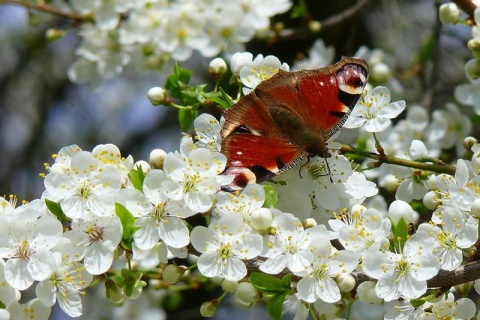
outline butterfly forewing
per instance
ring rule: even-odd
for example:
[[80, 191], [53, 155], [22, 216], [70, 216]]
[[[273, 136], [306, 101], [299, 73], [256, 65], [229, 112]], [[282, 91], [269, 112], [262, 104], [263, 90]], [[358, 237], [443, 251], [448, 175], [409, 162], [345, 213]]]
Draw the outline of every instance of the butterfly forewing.
[[256, 89], [225, 112], [225, 124], [222, 130], [222, 151], [227, 158], [226, 174], [234, 174], [236, 177], [232, 185], [226, 186], [225, 190], [239, 189], [252, 182], [260, 182], [291, 167], [299, 162], [307, 155], [315, 155], [324, 156], [328, 154], [326, 142], [342, 125], [350, 113], [362, 93], [368, 77], [368, 64], [361, 59], [343, 58], [339, 62], [331, 66], [315, 70], [292, 72], [279, 71], [276, 75], [260, 84]]

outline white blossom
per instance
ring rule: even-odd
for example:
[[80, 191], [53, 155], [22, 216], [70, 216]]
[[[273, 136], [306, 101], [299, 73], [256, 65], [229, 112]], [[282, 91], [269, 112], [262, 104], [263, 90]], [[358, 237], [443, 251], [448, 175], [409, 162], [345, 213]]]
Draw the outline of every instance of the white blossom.
[[198, 259], [197, 264], [200, 272], [207, 277], [214, 277], [219, 276], [231, 281], [238, 281], [246, 276], [247, 270], [243, 259], [252, 259], [259, 255], [262, 249], [263, 244], [262, 237], [258, 234], [251, 233], [248, 227], [244, 222], [242, 217], [237, 214], [229, 214], [214, 222], [207, 228], [202, 226], [198, 226], [193, 229], [191, 233], [191, 242], [195, 249], [201, 253]]

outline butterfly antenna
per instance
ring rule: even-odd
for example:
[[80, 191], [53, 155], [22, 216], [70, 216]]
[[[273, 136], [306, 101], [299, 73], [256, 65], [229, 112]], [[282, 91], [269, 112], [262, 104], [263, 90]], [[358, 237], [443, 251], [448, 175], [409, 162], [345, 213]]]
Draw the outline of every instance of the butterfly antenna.
[[333, 184], [334, 183], [332, 178], [332, 174], [331, 169], [328, 162], [326, 158], [324, 158], [324, 159], [326, 166], [330, 181]]
[[303, 167], [307, 165], [310, 161], [310, 157], [311, 156], [307, 155], [307, 159], [306, 163], [305, 163], [300, 166], [299, 172], [299, 176], [302, 180], [303, 179], [302, 175], [301, 171], [302, 172]]

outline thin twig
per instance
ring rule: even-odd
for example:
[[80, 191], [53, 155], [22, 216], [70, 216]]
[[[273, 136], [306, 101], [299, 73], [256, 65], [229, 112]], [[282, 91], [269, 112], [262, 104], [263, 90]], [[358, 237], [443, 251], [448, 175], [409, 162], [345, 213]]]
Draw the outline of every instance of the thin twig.
[[16, 0], [0, 0], [0, 4], [7, 4], [19, 6], [39, 11], [48, 13], [64, 18], [73, 20], [79, 22], [83, 22], [87, 19], [86, 16], [81, 15], [73, 13], [62, 11], [52, 6], [44, 4], [38, 4]]
[[298, 28], [290, 29], [285, 29], [278, 31], [272, 31], [269, 38], [274, 39], [274, 41], [282, 41], [296, 39], [302, 39], [309, 38], [316, 34], [324, 32], [329, 29], [332, 28], [356, 15], [370, 0], [359, 0], [355, 5], [343, 11], [338, 14], [328, 18], [323, 21], [320, 21], [321, 28], [317, 31], [313, 30], [307, 26]]
[[350, 146], [343, 145], [339, 151], [343, 154], [350, 154], [361, 157], [366, 158], [377, 160], [379, 165], [383, 163], [394, 164], [398, 165], [417, 169], [430, 171], [438, 173], [444, 173], [454, 175], [456, 169], [454, 166], [444, 163], [428, 163], [422, 162], [385, 155], [381, 155], [381, 154], [363, 151], [354, 148]]

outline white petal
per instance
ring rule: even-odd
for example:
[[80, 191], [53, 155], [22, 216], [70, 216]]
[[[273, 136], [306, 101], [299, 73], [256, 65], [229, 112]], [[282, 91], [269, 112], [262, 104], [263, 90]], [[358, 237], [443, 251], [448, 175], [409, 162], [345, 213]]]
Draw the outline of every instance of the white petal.
[[238, 281], [244, 278], [247, 274], [247, 270], [244, 262], [240, 259], [236, 257], [231, 257], [228, 261], [226, 265], [221, 265], [224, 267], [223, 268], [222, 272], [225, 278], [226, 279], [230, 281]]
[[158, 230], [156, 224], [156, 219], [152, 217], [143, 217], [145, 218], [140, 218], [136, 220], [135, 225], [139, 227], [139, 229], [135, 231], [134, 235], [134, 239], [137, 246], [142, 250], [148, 250], [152, 248], [158, 242], [160, 238]]
[[401, 296], [399, 289], [399, 283], [397, 280], [399, 276], [398, 274], [394, 273], [392, 274], [387, 274], [380, 278], [377, 283], [375, 287], [375, 291], [378, 297], [382, 298], [386, 301], [391, 301], [396, 299]]
[[158, 229], [158, 233], [160, 234], [160, 238], [169, 246], [176, 248], [180, 248], [184, 247], [188, 245], [190, 241], [189, 236], [189, 232], [187, 227], [182, 219], [174, 217], [165, 217], [160, 225]]
[[458, 319], [470, 319], [474, 316], [476, 309], [475, 303], [470, 299], [466, 298], [462, 298], [460, 299], [459, 299], [455, 302], [456, 306], [455, 311], [456, 309], [456, 313], [455, 317]]
[[408, 275], [407, 275], [399, 281], [399, 291], [401, 292], [402, 296], [408, 299], [413, 299], [418, 298], [425, 293], [427, 289], [427, 285], [426, 281], [417, 280], [412, 277]]
[[196, 226], [192, 231], [190, 236], [191, 238], [191, 242], [195, 249], [200, 252], [204, 252], [210, 250], [214, 250], [217, 248], [214, 244], [216, 240], [215, 235], [213, 231], [205, 227], [201, 226]]
[[297, 284], [297, 291], [300, 298], [305, 301], [311, 303], [315, 302], [317, 300], [316, 289], [318, 286], [318, 281], [315, 279], [309, 277], [305, 277], [300, 280]]
[[25, 260], [19, 259], [9, 259], [6, 263], [4, 268], [5, 278], [8, 283], [14, 288], [20, 290], [24, 290], [31, 286], [34, 280], [30, 273], [28, 269], [28, 264]]
[[317, 294], [319, 298], [328, 303], [334, 303], [340, 300], [341, 296], [340, 293], [338, 286], [334, 280], [330, 278], [327, 278], [320, 281], [317, 290]]
[[37, 296], [44, 306], [48, 307], [52, 307], [55, 304], [56, 300], [56, 288], [51, 281], [46, 280], [41, 282], [37, 284], [36, 288], [36, 292]]
[[67, 314], [72, 317], [78, 317], [82, 315], [82, 306], [81, 297], [80, 293], [72, 288], [67, 289], [69, 290], [64, 290], [58, 297], [58, 301], [59, 305], [63, 311]]
[[279, 273], [285, 268], [286, 264], [286, 259], [285, 255], [279, 255], [275, 257], [274, 258], [268, 259], [261, 264], [259, 268], [262, 271], [269, 274], [277, 274]]
[[185, 198], [185, 202], [189, 209], [196, 212], [203, 212], [208, 211], [211, 207], [213, 203], [212, 202], [212, 197], [208, 195], [201, 192], [193, 191], [195, 192], [190, 192], [186, 193]]
[[388, 119], [377, 118], [379, 117], [366, 121], [366, 122], [363, 128], [367, 131], [370, 132], [381, 132], [385, 130], [391, 123], [392, 122]]
[[108, 271], [113, 261], [113, 251], [102, 243], [97, 242], [90, 245], [85, 251], [84, 263], [86, 270], [90, 273], [94, 275], [98, 275]]

